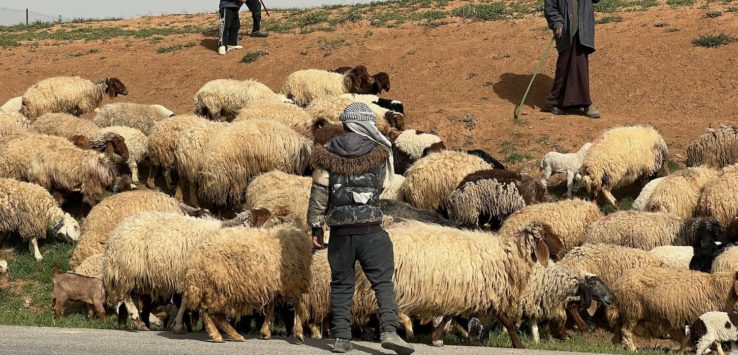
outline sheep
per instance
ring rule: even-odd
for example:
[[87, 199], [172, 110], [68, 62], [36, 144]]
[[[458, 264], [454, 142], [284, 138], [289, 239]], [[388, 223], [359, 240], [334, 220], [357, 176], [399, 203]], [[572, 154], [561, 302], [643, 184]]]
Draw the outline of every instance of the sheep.
[[[545, 224], [533, 223], [510, 234], [504, 234], [497, 237], [481, 232], [467, 231], [410, 221], [393, 225], [388, 231], [394, 247], [395, 267], [394, 282], [399, 311], [409, 316], [444, 316], [432, 338], [434, 346], [443, 345], [443, 330], [452, 316], [479, 313], [491, 319], [497, 318], [505, 326], [516, 348], [523, 348], [512, 324], [520, 315], [520, 296], [537, 262], [546, 267], [550, 255], [557, 255], [562, 245]], [[455, 265], [451, 270], [447, 265]]]
[[329, 122], [322, 119], [315, 118], [302, 108], [292, 104], [277, 102], [259, 102], [250, 104], [243, 108], [232, 122], [238, 122], [251, 119], [262, 120], [274, 120], [282, 123], [294, 129], [299, 133], [312, 140], [314, 136], [313, 130]]
[[597, 206], [593, 203], [577, 199], [554, 202], [536, 204], [527, 206], [509, 216], [500, 229], [501, 234], [513, 232], [532, 222], [536, 221], [545, 223], [551, 226], [555, 235], [561, 240], [564, 246], [562, 250], [564, 254], [575, 247], [582, 245], [585, 241], [585, 232], [588, 226], [602, 217], [602, 214]]
[[710, 273], [728, 272], [738, 272], [738, 246], [730, 246], [725, 249], [720, 255], [716, 257], [712, 263]]
[[149, 190], [138, 190], [119, 193], [104, 200], [99, 204], [92, 208], [82, 226], [82, 232], [79, 242], [73, 251], [69, 263], [70, 269], [75, 269], [86, 259], [96, 254], [105, 253], [105, 244], [111, 231], [124, 219], [137, 213], [150, 211], [167, 212], [177, 212], [182, 213], [182, 208], [176, 200], [163, 193]]
[[[111, 231], [105, 246], [105, 252], [103, 262], [103, 282], [107, 295], [107, 303], [111, 306], [123, 301], [138, 330], [148, 330], [144, 322], [139, 319], [137, 307], [132, 302], [132, 292], [149, 295], [154, 299], [169, 299], [175, 294], [181, 294], [184, 290], [184, 266], [189, 252], [195, 246], [209, 238], [224, 226], [249, 225], [250, 214], [246, 213], [227, 223], [207, 218], [202, 219], [185, 216], [177, 212], [143, 212], [126, 218]], [[175, 323], [175, 332], [183, 332], [181, 318], [179, 314]], [[144, 315], [144, 320], [148, 320], [148, 315]]]
[[692, 167], [703, 165], [714, 168], [721, 168], [738, 163], [738, 127], [722, 125], [717, 129], [708, 129], [706, 133], [699, 137], [687, 147], [687, 166]]
[[250, 103], [259, 102], [270, 102], [293, 103], [287, 97], [273, 92], [269, 87], [255, 80], [248, 80], [242, 81], [227, 79], [218, 79], [207, 83], [195, 94], [195, 114], [219, 121], [231, 121], [237, 116], [239, 111]]
[[22, 106], [22, 96], [18, 96], [20, 97], [15, 97], [10, 99], [1, 106], [0, 107], [0, 113], [11, 114], [20, 114]]
[[130, 103], [112, 103], [95, 110], [96, 114], [93, 121], [98, 127], [124, 126], [138, 129], [143, 133], [148, 136], [155, 123], [175, 115], [172, 111], [161, 105], [149, 105]]
[[655, 188], [646, 205], [646, 210], [657, 212], [667, 212], [683, 218], [694, 217], [702, 190], [702, 187], [718, 175], [718, 171], [710, 168], [700, 167], [694, 168], [688, 168], [674, 173], [665, 177], [663, 181]]
[[698, 355], [703, 355], [710, 347], [714, 345], [719, 355], [724, 355], [721, 342], [734, 342], [738, 341], [738, 329], [736, 326], [738, 323], [738, 312], [732, 310], [729, 312], [708, 312], [702, 315], [690, 325], [690, 337], [692, 342], [695, 346], [695, 353]]
[[646, 206], [651, 196], [656, 188], [666, 177], [660, 177], [652, 180], [645, 185], [641, 190], [639, 194], [632, 204], [630, 209], [637, 211], [647, 211]]
[[692, 218], [684, 219], [668, 213], [658, 212], [620, 211], [604, 217], [591, 224], [587, 230], [585, 238], [586, 242], [594, 244], [598, 243], [619, 245], [646, 250], [650, 250], [658, 246], [670, 245], [687, 246], [692, 246], [700, 243], [703, 239], [708, 238], [712, 241], [727, 242], [726, 231], [717, 220], [706, 218]]
[[671, 335], [671, 339], [681, 344], [680, 351], [683, 351], [689, 339], [685, 334], [684, 326], [691, 323], [704, 313], [711, 311], [727, 311], [733, 308], [737, 298], [738, 283], [735, 273], [725, 273], [709, 274], [696, 271], [653, 267], [647, 267], [629, 271], [611, 287], [616, 300], [607, 310], [608, 323], [615, 328], [614, 342], [621, 338], [624, 346], [631, 351], [638, 350], [632, 338], [634, 330], [646, 329], [645, 333], [638, 336], [653, 337], [660, 336], [667, 332]]
[[436, 135], [415, 130], [405, 130], [393, 142], [393, 151], [395, 174], [404, 174], [413, 163], [431, 152], [429, 148], [433, 147], [432, 151], [437, 152], [445, 149], [445, 145], [441, 139]]
[[326, 96], [338, 96], [349, 93], [368, 94], [377, 95], [383, 90], [389, 91], [389, 76], [385, 73], [378, 73], [374, 77], [370, 76], [366, 67], [361, 65], [350, 70], [344, 74], [315, 69], [310, 69], [297, 71], [289, 75], [281, 91], [284, 95], [293, 100], [298, 105], [304, 107], [308, 105], [315, 99]]
[[380, 199], [393, 200], [402, 201], [402, 197], [401, 188], [405, 180], [405, 176], [401, 175], [394, 174], [388, 186], [384, 186], [384, 189], [380, 195]]
[[344, 94], [340, 96], [350, 98], [356, 102], [362, 102], [368, 105], [370, 104], [375, 105], [394, 112], [399, 113], [404, 115], [405, 113], [404, 107], [403, 103], [397, 100], [388, 99], [382, 98], [376, 95], [368, 94]]
[[179, 177], [175, 192], [175, 198], [183, 202], [184, 198], [184, 192], [188, 191], [189, 203], [194, 206], [199, 206], [199, 201], [197, 191], [197, 175], [205, 158], [204, 148], [212, 136], [226, 125], [220, 123], [202, 120], [189, 127], [184, 127], [179, 133], [174, 142], [173, 148], [174, 162], [173, 166]]
[[663, 260], [669, 267], [679, 269], [690, 270], [690, 263], [694, 255], [694, 248], [691, 246], [678, 246], [666, 245], [656, 247], [650, 250], [649, 253]]
[[562, 172], [566, 174], [567, 178], [567, 197], [572, 198], [573, 185], [574, 181], [580, 182], [581, 178], [580, 171], [584, 157], [592, 146], [592, 143], [585, 143], [577, 152], [571, 153], [548, 152], [540, 162], [540, 168], [542, 172], [542, 178], [541, 183], [546, 186], [552, 173]]
[[100, 133], [104, 136], [116, 135], [123, 138], [128, 152], [128, 160], [119, 155], [112, 157], [116, 164], [125, 163], [130, 170], [133, 183], [139, 184], [139, 175], [138, 166], [146, 160], [148, 156], [148, 152], [149, 138], [142, 132], [135, 128], [123, 126], [112, 126], [108, 127], [100, 128]]
[[24, 134], [28, 133], [28, 123], [22, 116], [18, 115], [10, 114], [6, 114], [0, 113], [0, 139], [10, 136], [15, 135]]
[[654, 128], [647, 126], [630, 126], [628, 127], [619, 127], [608, 130], [595, 142], [585, 156], [580, 172], [584, 186], [595, 201], [601, 192], [607, 200], [614, 208], [618, 209], [617, 201], [611, 193], [613, 189], [629, 185], [640, 178], [644, 179], [656, 174], [662, 166], [668, 175], [668, 148], [663, 138]]
[[545, 320], [554, 322], [563, 326], [567, 319], [566, 311], [569, 303], [578, 301], [580, 309], [589, 309], [593, 301], [598, 301], [607, 305], [612, 302], [612, 295], [608, 287], [595, 275], [562, 267], [550, 262], [546, 268], [536, 264], [521, 297], [522, 316], [527, 319], [533, 338], [537, 344], [540, 340], [538, 329], [538, 323]]
[[113, 99], [119, 95], [128, 95], [128, 91], [124, 84], [117, 78], [107, 78], [98, 82], [94, 82], [78, 77], [52, 77], [41, 81], [33, 85], [23, 94], [21, 112], [27, 118], [32, 121], [46, 113], [67, 113], [78, 116], [91, 112], [100, 105], [105, 95]]
[[409, 168], [405, 174], [406, 179], [401, 188], [403, 199], [415, 207], [434, 211], [445, 210], [448, 204], [448, 197], [467, 175], [482, 170], [489, 169], [489, 165], [481, 158], [460, 152], [450, 151], [433, 153], [419, 160]]
[[155, 180], [160, 169], [163, 169], [163, 173], [168, 188], [173, 188], [172, 175], [176, 162], [175, 152], [182, 132], [186, 130], [205, 129], [213, 124], [202, 117], [193, 115], [179, 115], [168, 119], [157, 122], [151, 130], [149, 136], [149, 147], [148, 151], [150, 170], [146, 184], [150, 188], [155, 188]]
[[235, 318], [249, 314], [254, 310], [265, 309], [266, 318], [261, 330], [261, 338], [266, 339], [272, 338], [269, 326], [273, 318], [274, 301], [278, 298], [287, 304], [296, 307], [294, 332], [299, 341], [303, 341], [302, 321], [300, 317], [304, 313], [300, 305], [301, 296], [307, 291], [310, 283], [310, 271], [312, 244], [303, 231], [294, 227], [279, 226], [270, 229], [228, 228], [219, 230], [216, 234], [194, 247], [190, 252], [185, 264], [185, 286], [184, 303], [188, 309], [199, 311], [206, 329], [213, 342], [224, 342], [215, 325], [226, 333], [234, 341], [244, 341], [243, 337], [236, 332], [224, 318]]
[[104, 278], [103, 277], [103, 269], [104, 253], [99, 253], [86, 258], [80, 265], [73, 269], [73, 273], [83, 276], [88, 277], [100, 279]]
[[78, 240], [80, 236], [80, 228], [77, 221], [62, 210], [50, 194], [40, 186], [11, 179], [0, 179], [0, 235], [16, 231], [24, 241], [28, 242], [29, 248], [38, 262], [43, 258], [38, 248], [38, 240], [46, 238], [48, 232], [61, 236], [68, 242], [72, 243]]
[[697, 215], [715, 218], [729, 230], [734, 229], [738, 226], [738, 222], [735, 217], [738, 217], [738, 205], [735, 198], [738, 193], [738, 165], [732, 165], [722, 169], [718, 176], [706, 184], [703, 188], [698, 204]]
[[471, 228], [483, 227], [489, 222], [491, 230], [498, 230], [503, 220], [513, 213], [528, 205], [539, 203], [546, 201], [546, 191], [543, 185], [530, 176], [504, 170], [493, 169], [478, 171], [466, 176], [454, 191], [448, 196], [448, 211], [450, 218], [463, 226]]
[[65, 304], [70, 301], [82, 302], [86, 304], [90, 318], [92, 314], [96, 314], [101, 322], [105, 323], [105, 310], [103, 306], [105, 299], [105, 293], [101, 279], [87, 277], [70, 273], [60, 273], [59, 266], [53, 266], [51, 273], [51, 279], [53, 287], [52, 310], [53, 308], [54, 318], [59, 318], [63, 312]]
[[289, 174], [276, 170], [258, 176], [249, 184], [246, 193], [246, 203], [243, 205], [245, 210], [260, 208], [271, 211], [274, 216], [293, 216], [299, 221], [298, 226], [307, 230], [307, 221], [306, 219], [312, 182], [311, 177], [303, 177]]
[[255, 120], [232, 123], [228, 129], [222, 130], [213, 135], [204, 149], [205, 155], [197, 179], [199, 186], [199, 197], [208, 202], [220, 206], [240, 203], [247, 186], [247, 179], [268, 171], [275, 170], [302, 175], [308, 166], [312, 150], [312, 144], [292, 129], [278, 122]]
[[[340, 124], [339, 116], [347, 106], [354, 102], [351, 98], [340, 96], [324, 96], [313, 101], [304, 109], [316, 119], [324, 119], [329, 123]], [[393, 129], [402, 129], [404, 126], [404, 116], [396, 112], [385, 109], [374, 104], [368, 104], [368, 106], [376, 116], [376, 125], [380, 131], [388, 137], [393, 131]]]
[[4, 137], [6, 138], [0, 139], [0, 177], [17, 179], [27, 181], [32, 178], [30, 175], [32, 161], [36, 154], [45, 149], [64, 148], [75, 148], [74, 144], [65, 138], [31, 133]]

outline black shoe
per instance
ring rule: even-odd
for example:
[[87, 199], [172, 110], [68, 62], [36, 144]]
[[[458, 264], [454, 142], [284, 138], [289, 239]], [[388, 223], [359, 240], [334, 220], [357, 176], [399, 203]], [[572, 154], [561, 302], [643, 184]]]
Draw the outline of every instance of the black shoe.
[[254, 37], [265, 38], [269, 36], [270, 35], [266, 32], [259, 30], [260, 31], [255, 31], [250, 34], [251, 37]]
[[350, 351], [354, 349], [353, 348], [351, 341], [348, 339], [336, 338], [335, 341], [334, 346], [332, 350], [333, 353], [345, 353]]
[[407, 355], [412, 354], [415, 350], [411, 345], [406, 342], [395, 332], [383, 332], [381, 335], [381, 344], [382, 348], [394, 351], [395, 352], [400, 355]]
[[549, 112], [555, 115], [566, 115], [566, 111], [563, 109], [557, 106], [552, 106]]

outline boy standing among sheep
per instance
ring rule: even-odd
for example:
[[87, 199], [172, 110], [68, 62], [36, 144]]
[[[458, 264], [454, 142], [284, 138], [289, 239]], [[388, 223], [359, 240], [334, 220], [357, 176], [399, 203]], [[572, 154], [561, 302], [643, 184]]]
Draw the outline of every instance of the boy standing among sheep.
[[251, 37], [267, 37], [268, 34], [260, 30], [261, 18], [261, 5], [260, 0], [220, 0], [219, 10], [220, 24], [218, 51], [218, 55], [225, 55], [227, 51], [244, 49], [238, 42], [238, 36], [240, 28], [240, 23], [239, 12], [244, 2], [252, 13], [253, 23], [253, 29], [251, 33]]
[[374, 114], [365, 103], [351, 103], [340, 116], [346, 132], [330, 141], [325, 147], [316, 145], [312, 157], [314, 172], [308, 212], [308, 222], [311, 226], [313, 242], [316, 249], [323, 249], [323, 227], [326, 223], [331, 229], [331, 238], [328, 248], [328, 258], [331, 271], [331, 309], [333, 316], [333, 327], [336, 339], [333, 352], [344, 353], [352, 350], [351, 337], [351, 310], [355, 286], [355, 264], [358, 260], [375, 293], [379, 309], [382, 332], [381, 339], [383, 348], [395, 351], [399, 354], [411, 354], [415, 349], [397, 335], [398, 319], [398, 310], [392, 278], [394, 271], [394, 257], [393, 246], [388, 234], [382, 228], [383, 215], [379, 206], [379, 199], [386, 180], [392, 177], [391, 143], [377, 130]]

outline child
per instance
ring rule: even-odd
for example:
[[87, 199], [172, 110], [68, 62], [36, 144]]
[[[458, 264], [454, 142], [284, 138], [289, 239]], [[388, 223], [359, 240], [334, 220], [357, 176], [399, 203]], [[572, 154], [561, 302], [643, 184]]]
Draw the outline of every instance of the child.
[[246, 0], [220, 0], [219, 12], [220, 20], [220, 25], [218, 49], [218, 55], [224, 55], [228, 52], [226, 51], [243, 49], [243, 47], [238, 44], [238, 35], [240, 28], [239, 10]]

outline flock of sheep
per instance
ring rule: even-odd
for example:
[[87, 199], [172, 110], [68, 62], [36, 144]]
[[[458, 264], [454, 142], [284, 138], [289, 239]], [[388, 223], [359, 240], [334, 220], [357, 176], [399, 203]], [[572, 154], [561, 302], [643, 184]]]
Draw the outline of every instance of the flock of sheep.
[[[406, 128], [403, 103], [375, 96], [391, 88], [387, 73], [370, 74], [364, 66], [333, 70], [301, 70], [290, 75], [279, 94], [257, 81], [215, 80], [204, 85], [195, 95], [195, 114], [176, 115], [162, 106], [115, 102], [99, 108], [104, 96], [127, 95], [126, 85], [113, 77], [96, 83], [73, 76], [44, 79], [0, 109], [0, 233], [19, 235], [40, 261], [38, 242], [49, 234], [77, 243], [69, 263], [73, 273], [53, 273], [56, 316], [64, 312], [65, 301], [83, 301], [103, 319], [102, 306], [117, 307], [119, 326], [125, 327], [128, 316], [139, 331], [149, 329], [152, 309], [165, 308], [164, 318], [175, 333], [192, 329], [192, 317], [198, 314], [212, 340], [222, 342], [221, 330], [232, 340], [243, 341], [231, 323], [257, 312], [265, 314], [260, 337], [270, 339], [275, 308], [294, 309], [294, 324], [287, 325], [301, 341], [306, 325], [313, 337], [320, 338], [330, 318], [330, 272], [325, 251], [313, 252], [306, 224], [313, 144], [323, 144], [344, 131], [337, 117], [351, 101], [367, 103], [377, 116], [377, 126], [393, 143], [396, 176], [382, 194], [384, 225], [394, 242], [396, 297], [405, 334], [412, 336], [414, 326], [433, 323], [432, 344], [442, 346], [445, 331], [455, 323], [464, 336], [479, 340], [483, 326], [497, 322], [508, 331], [515, 347], [522, 347], [516, 329], [526, 321], [536, 342], [543, 322], [554, 337], [565, 339], [567, 317], [582, 331], [590, 329], [585, 317], [609, 327], [628, 349], [637, 350], [633, 336], [670, 337], [685, 347], [691, 342], [701, 353], [719, 341], [737, 340], [738, 247], [731, 244], [738, 236], [738, 163], [738, 128], [725, 126], [707, 131], [688, 147], [687, 169], [669, 174], [667, 144], [656, 129], [646, 126], [616, 127], [572, 154], [548, 153], [541, 161], [542, 178], [510, 171], [486, 152], [452, 150], [436, 135]], [[378, 311], [370, 285], [359, 270], [352, 314], [355, 327], [367, 328]], [[612, 191], [638, 182], [644, 187], [630, 210], [604, 216], [596, 203], [600, 198], [618, 209]], [[554, 202], [547, 191], [547, 180], [555, 172], [567, 174], [567, 199]], [[82, 226], [59, 206], [82, 196]], [[571, 197], [579, 184], [587, 189], [591, 201]], [[0, 260], [0, 273], [10, 269]], [[663, 167], [667, 175], [654, 180]], [[78, 117], [95, 112], [92, 120]]]

